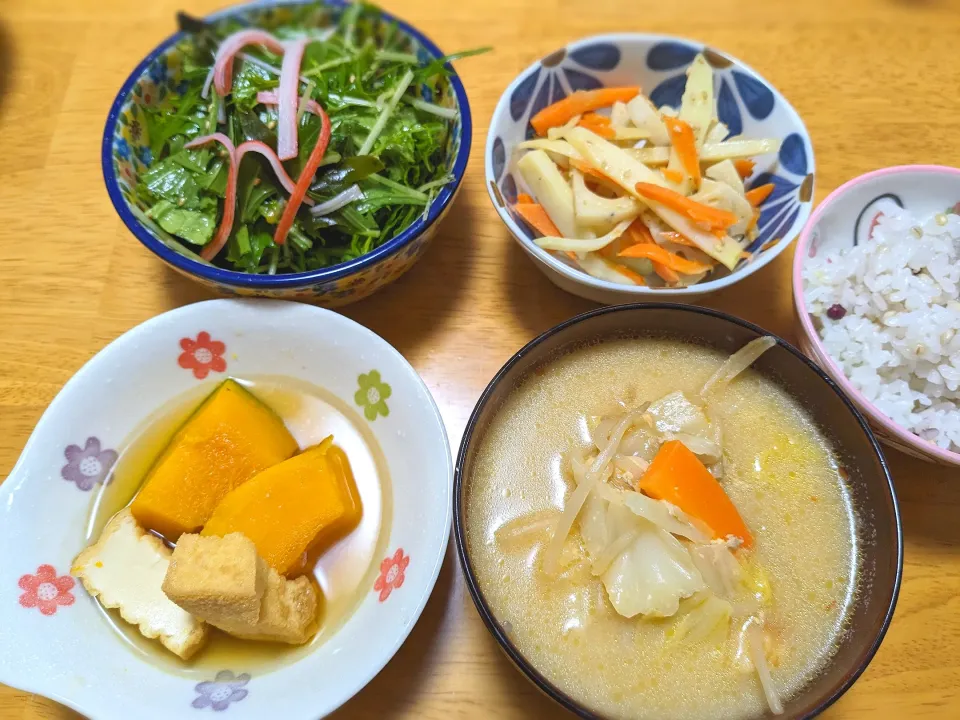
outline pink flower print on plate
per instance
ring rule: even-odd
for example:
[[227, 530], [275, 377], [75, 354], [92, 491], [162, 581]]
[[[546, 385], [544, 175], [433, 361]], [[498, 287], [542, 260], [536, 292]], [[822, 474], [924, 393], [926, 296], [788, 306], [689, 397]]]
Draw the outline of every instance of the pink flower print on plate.
[[210, 334], [205, 331], [201, 331], [195, 340], [188, 338], [180, 339], [180, 346], [183, 351], [178, 358], [178, 364], [183, 368], [192, 370], [194, 375], [198, 379], [205, 379], [211, 371], [223, 373], [226, 369], [226, 362], [223, 357], [226, 349], [223, 342], [212, 340]]
[[53, 616], [59, 607], [72, 605], [76, 600], [71, 591], [75, 585], [74, 579], [68, 575], [58, 576], [54, 567], [47, 564], [38, 567], [35, 575], [27, 574], [21, 576], [18, 582], [19, 588], [24, 591], [19, 598], [19, 604], [26, 609], [38, 608], [44, 616]]
[[410, 556], [405, 556], [402, 548], [398, 548], [394, 555], [383, 560], [380, 566], [380, 574], [373, 587], [374, 591], [379, 593], [379, 602], [385, 602], [389, 597], [394, 589], [398, 589], [403, 585], [405, 578], [405, 571], [410, 561]]

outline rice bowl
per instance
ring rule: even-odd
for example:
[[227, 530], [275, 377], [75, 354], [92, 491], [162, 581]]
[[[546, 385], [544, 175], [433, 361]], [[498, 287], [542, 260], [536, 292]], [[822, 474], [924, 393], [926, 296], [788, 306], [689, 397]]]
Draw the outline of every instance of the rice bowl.
[[801, 235], [794, 261], [793, 296], [801, 327], [800, 344], [852, 398], [870, 418], [881, 439], [890, 446], [929, 461], [950, 466], [960, 465], [960, 408], [958, 404], [960, 304], [957, 261], [960, 256], [960, 219], [955, 211], [960, 192], [960, 170], [936, 166], [904, 166], [873, 172], [844, 184], [821, 203]]

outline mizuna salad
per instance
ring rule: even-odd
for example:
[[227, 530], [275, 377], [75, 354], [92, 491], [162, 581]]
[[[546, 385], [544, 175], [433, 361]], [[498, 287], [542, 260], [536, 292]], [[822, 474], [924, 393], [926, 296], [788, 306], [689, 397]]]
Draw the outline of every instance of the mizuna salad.
[[637, 86], [576, 92], [537, 113], [530, 121], [539, 138], [520, 143], [516, 166], [525, 186], [514, 208], [524, 221], [543, 236], [534, 240], [541, 248], [562, 253], [577, 267], [595, 277], [620, 284], [675, 288], [692, 285], [716, 273], [732, 270], [741, 260], [750, 259], [746, 249], [756, 237], [760, 206], [775, 188], [771, 183], [746, 190], [743, 181], [753, 173], [754, 157], [779, 150], [780, 140], [730, 137], [728, 128], [717, 119], [712, 70], [701, 53], [690, 66], [679, 112], [670, 107], [656, 108]]
[[159, 106], [144, 108], [152, 162], [139, 179], [137, 194], [146, 219], [205, 260], [236, 271], [271, 274], [314, 270], [359, 257], [391, 239], [428, 211], [438, 192], [453, 179], [446, 162], [457, 111], [452, 105], [446, 62], [469, 53], [422, 63], [408, 38], [371, 6], [352, 4], [336, 17], [323, 3], [278, 9], [264, 27], [244, 26], [235, 21], [209, 24], [180, 15], [180, 23], [188, 35], [179, 48], [184, 55], [183, 81]]

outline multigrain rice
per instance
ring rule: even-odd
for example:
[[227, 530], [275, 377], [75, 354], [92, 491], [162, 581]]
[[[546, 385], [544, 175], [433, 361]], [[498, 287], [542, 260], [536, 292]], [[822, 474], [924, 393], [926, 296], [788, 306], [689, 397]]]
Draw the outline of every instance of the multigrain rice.
[[803, 275], [805, 301], [828, 354], [834, 359], [854, 386], [873, 404], [896, 423], [940, 447], [960, 453], [960, 233], [960, 215], [939, 213], [922, 222], [905, 211], [878, 217], [872, 240], [841, 252], [823, 252], [805, 263]]

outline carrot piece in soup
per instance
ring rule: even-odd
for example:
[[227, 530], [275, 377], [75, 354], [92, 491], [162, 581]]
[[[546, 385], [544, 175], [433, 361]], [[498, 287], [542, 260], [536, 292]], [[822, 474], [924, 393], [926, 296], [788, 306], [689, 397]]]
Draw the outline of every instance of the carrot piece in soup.
[[693, 452], [677, 439], [663, 444], [646, 472], [639, 481], [639, 489], [651, 497], [671, 503], [686, 513], [709, 526], [715, 538], [722, 539], [731, 535], [742, 540], [744, 547], [750, 548], [755, 540], [740, 516], [736, 508], [719, 483]]

